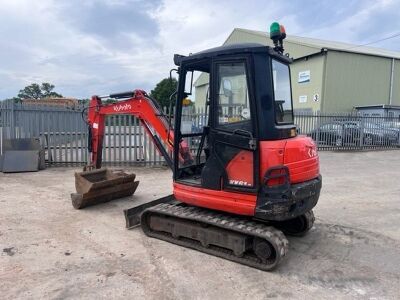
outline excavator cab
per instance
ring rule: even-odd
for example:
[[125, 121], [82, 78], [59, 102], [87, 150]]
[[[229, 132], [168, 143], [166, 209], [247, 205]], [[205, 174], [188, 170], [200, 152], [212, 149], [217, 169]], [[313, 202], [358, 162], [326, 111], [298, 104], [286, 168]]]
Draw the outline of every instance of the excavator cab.
[[[248, 215], [269, 221], [301, 218], [314, 207], [318, 199], [321, 186], [318, 158], [315, 144], [309, 137], [298, 136], [294, 123], [290, 75], [291, 58], [282, 54], [283, 48], [273, 48], [257, 44], [236, 44], [212, 49], [185, 57], [180, 55], [175, 55], [175, 62], [179, 69], [179, 81], [175, 114], [174, 175], [174, 196], [180, 201], [194, 205], [244, 215]], [[206, 114], [207, 124], [194, 132], [188, 132], [182, 129], [189, 127], [182, 126], [184, 118], [182, 100], [187, 94], [185, 90], [187, 74], [194, 71], [203, 72], [198, 81], [203, 85], [208, 85], [206, 96]], [[183, 164], [178, 158], [182, 140], [189, 146], [194, 157], [190, 164]], [[195, 106], [202, 95], [206, 88], [201, 86], [196, 89]], [[304, 225], [298, 232], [308, 231], [309, 221], [296, 219]], [[271, 197], [277, 198], [271, 202]]]
[[[293, 138], [296, 134], [296, 128], [293, 122], [293, 114], [290, 83], [289, 58], [268, 47], [257, 44], [240, 44], [215, 48], [185, 57], [180, 55], [175, 55], [175, 63], [179, 68], [179, 81], [175, 114], [175, 138], [174, 153], [176, 158], [179, 154], [179, 144], [181, 140], [185, 140], [195, 157], [190, 165], [182, 165], [179, 159], [174, 159], [174, 180], [179, 183], [215, 190], [240, 191], [247, 193], [256, 193], [260, 186], [260, 141]], [[195, 105], [198, 106], [197, 99], [207, 96], [206, 102], [205, 117], [207, 124], [200, 129], [192, 126], [194, 130], [187, 132], [188, 126], [183, 126], [183, 110], [182, 101], [187, 95], [187, 79], [192, 77], [186, 75], [195, 71], [202, 72], [201, 76], [202, 85], [196, 91]], [[205, 90], [204, 85], [208, 86], [208, 93], [204, 95], [199, 94]]]

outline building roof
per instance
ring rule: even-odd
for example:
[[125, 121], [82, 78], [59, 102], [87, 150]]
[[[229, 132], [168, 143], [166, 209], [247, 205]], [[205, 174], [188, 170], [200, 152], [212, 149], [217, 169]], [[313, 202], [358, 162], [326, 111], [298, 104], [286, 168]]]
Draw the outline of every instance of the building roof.
[[[340, 51], [356, 53], [384, 57], [400, 59], [400, 52], [387, 50], [380, 48], [365, 46], [359, 46], [352, 44], [340, 42], [297, 36], [291, 35], [287, 35], [286, 39], [285, 41], [313, 48], [320, 50], [324, 49]], [[235, 28], [231, 35], [236, 31], [240, 31], [248, 34], [265, 37], [266, 40], [269, 40], [269, 33], [267, 32], [237, 28]], [[227, 40], [229, 40], [229, 36]]]
[[[295, 56], [296, 59], [310, 56], [319, 53], [324, 49], [344, 52], [355, 53], [380, 57], [400, 59], [400, 52], [392, 51], [375, 47], [359, 46], [352, 44], [325, 40], [291, 35], [287, 35], [285, 42], [290, 43], [293, 45], [301, 45], [306, 50], [300, 51]], [[271, 45], [272, 41], [270, 40], [268, 32], [239, 28], [235, 28], [225, 41], [223, 45], [233, 45], [239, 42], [245, 42], [245, 40], [232, 38], [234, 36], [238, 36], [241, 34], [245, 34], [253, 36], [251, 40], [256, 41], [265, 45]], [[200, 86], [206, 84], [208, 80], [207, 74], [203, 73], [194, 82], [194, 86]]]

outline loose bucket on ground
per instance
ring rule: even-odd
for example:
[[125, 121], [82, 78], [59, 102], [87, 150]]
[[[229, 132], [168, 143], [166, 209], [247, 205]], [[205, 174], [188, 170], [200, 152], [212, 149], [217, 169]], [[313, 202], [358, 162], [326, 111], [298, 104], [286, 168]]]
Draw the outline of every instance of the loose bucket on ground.
[[113, 200], [114, 199], [131, 196], [136, 190], [140, 181], [135, 181], [136, 174], [130, 174], [120, 171], [114, 171], [104, 168], [90, 171], [78, 172], [75, 173], [75, 181], [76, 193], [71, 193], [72, 204], [74, 208], [79, 209], [89, 206], [95, 205]]

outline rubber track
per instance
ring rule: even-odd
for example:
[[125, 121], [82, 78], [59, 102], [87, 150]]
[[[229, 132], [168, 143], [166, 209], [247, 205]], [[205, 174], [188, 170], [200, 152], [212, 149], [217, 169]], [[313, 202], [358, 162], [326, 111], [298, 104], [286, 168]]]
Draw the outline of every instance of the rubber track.
[[[234, 216], [214, 211], [191, 206], [184, 206], [177, 204], [173, 204], [163, 203], [147, 209], [143, 212], [141, 219], [142, 229], [146, 235], [186, 247], [190, 248], [226, 259], [245, 265], [266, 271], [272, 270], [282, 259], [288, 253], [288, 241], [282, 232], [270, 226], [243, 218], [239, 216]], [[188, 239], [175, 239], [168, 233], [152, 231], [146, 221], [151, 214], [158, 215], [166, 215], [175, 218], [203, 223], [248, 235], [264, 239], [271, 243], [276, 249], [277, 254], [275, 260], [264, 263], [253, 254], [245, 254], [241, 257], [235, 256], [231, 250], [221, 248], [210, 245], [209, 247], [203, 247], [199, 242]]]

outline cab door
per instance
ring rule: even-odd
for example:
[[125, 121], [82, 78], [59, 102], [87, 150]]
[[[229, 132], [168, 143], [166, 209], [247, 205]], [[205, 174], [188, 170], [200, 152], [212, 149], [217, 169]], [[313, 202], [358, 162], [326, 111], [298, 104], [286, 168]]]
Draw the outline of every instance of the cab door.
[[252, 192], [256, 193], [258, 186], [258, 147], [255, 112], [251, 66], [249, 57], [244, 56], [240, 58], [222, 59], [214, 61], [212, 65], [211, 100], [212, 110], [209, 139], [210, 156], [206, 162], [202, 174], [202, 186], [210, 189]]

